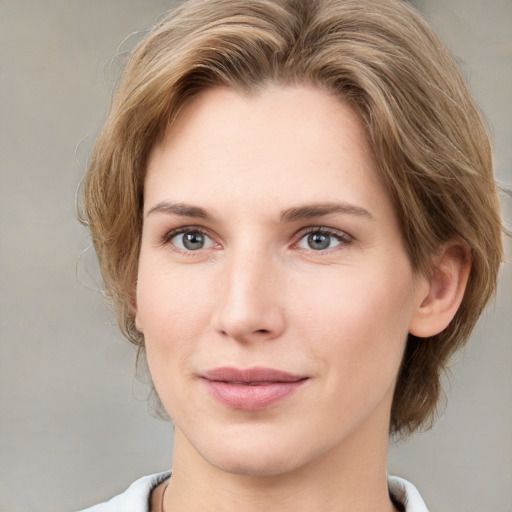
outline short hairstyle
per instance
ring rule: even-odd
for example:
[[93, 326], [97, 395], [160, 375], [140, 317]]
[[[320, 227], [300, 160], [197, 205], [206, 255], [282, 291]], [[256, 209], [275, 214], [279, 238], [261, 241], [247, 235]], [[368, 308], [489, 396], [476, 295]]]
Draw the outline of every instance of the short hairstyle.
[[502, 227], [488, 135], [471, 94], [449, 52], [415, 9], [403, 0], [194, 0], [184, 3], [154, 27], [129, 56], [107, 119], [95, 145], [83, 188], [83, 210], [100, 263], [103, 278], [124, 335], [143, 350], [145, 340], [135, 327], [133, 306], [142, 226], [143, 189], [148, 156], [155, 143], [163, 137], [184, 105], [206, 89], [222, 86], [253, 95], [273, 84], [288, 86], [303, 85], [318, 87], [347, 103], [357, 112], [363, 124], [380, 173], [393, 203], [409, 258], [416, 273], [433, 273], [433, 257], [447, 240], [465, 241], [471, 252], [471, 268], [463, 301], [450, 325], [440, 334], [424, 340], [409, 335], [393, 398], [390, 433], [407, 434], [420, 427], [430, 426], [441, 391], [440, 377], [451, 355], [465, 343], [486, 303], [495, 293], [502, 252]]

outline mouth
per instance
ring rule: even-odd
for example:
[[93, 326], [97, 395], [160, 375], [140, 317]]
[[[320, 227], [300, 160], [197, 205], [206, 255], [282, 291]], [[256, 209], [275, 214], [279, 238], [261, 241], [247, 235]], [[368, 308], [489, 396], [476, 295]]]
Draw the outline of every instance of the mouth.
[[259, 367], [244, 369], [229, 367], [223, 367], [206, 371], [201, 376], [210, 394], [223, 405], [233, 409], [249, 411], [256, 411], [271, 407], [284, 400], [300, 389], [308, 379], [307, 377], [269, 368]]

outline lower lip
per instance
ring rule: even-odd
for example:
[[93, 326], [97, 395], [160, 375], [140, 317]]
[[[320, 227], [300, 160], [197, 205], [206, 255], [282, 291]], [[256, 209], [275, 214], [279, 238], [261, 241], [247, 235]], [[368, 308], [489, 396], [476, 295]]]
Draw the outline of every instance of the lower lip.
[[227, 406], [234, 409], [249, 411], [263, 410], [280, 402], [298, 390], [304, 384], [305, 379], [292, 382], [274, 382], [258, 385], [249, 385], [219, 381], [205, 380], [208, 390], [218, 401]]

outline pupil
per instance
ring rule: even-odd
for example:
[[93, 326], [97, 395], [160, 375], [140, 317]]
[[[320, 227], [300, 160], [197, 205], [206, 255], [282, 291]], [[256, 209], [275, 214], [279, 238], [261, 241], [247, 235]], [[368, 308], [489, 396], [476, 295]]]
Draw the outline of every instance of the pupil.
[[194, 250], [201, 249], [204, 245], [204, 235], [200, 233], [186, 233], [183, 237], [183, 244], [186, 248], [190, 250]]
[[321, 234], [317, 233], [313, 233], [308, 236], [308, 243], [311, 249], [316, 250], [322, 250], [328, 248], [330, 243], [330, 235]]

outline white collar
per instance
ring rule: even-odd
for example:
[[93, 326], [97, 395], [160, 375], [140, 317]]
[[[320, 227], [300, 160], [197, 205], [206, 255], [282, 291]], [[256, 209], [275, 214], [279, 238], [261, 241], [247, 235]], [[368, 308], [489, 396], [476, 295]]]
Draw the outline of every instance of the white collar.
[[[170, 472], [164, 472], [143, 477], [137, 480], [124, 492], [108, 501], [82, 511], [83, 512], [148, 512], [149, 508], [149, 500], [153, 489], [170, 476]], [[388, 488], [390, 493], [396, 501], [404, 506], [405, 512], [429, 512], [418, 491], [413, 484], [403, 479], [392, 476], [388, 476]]]

